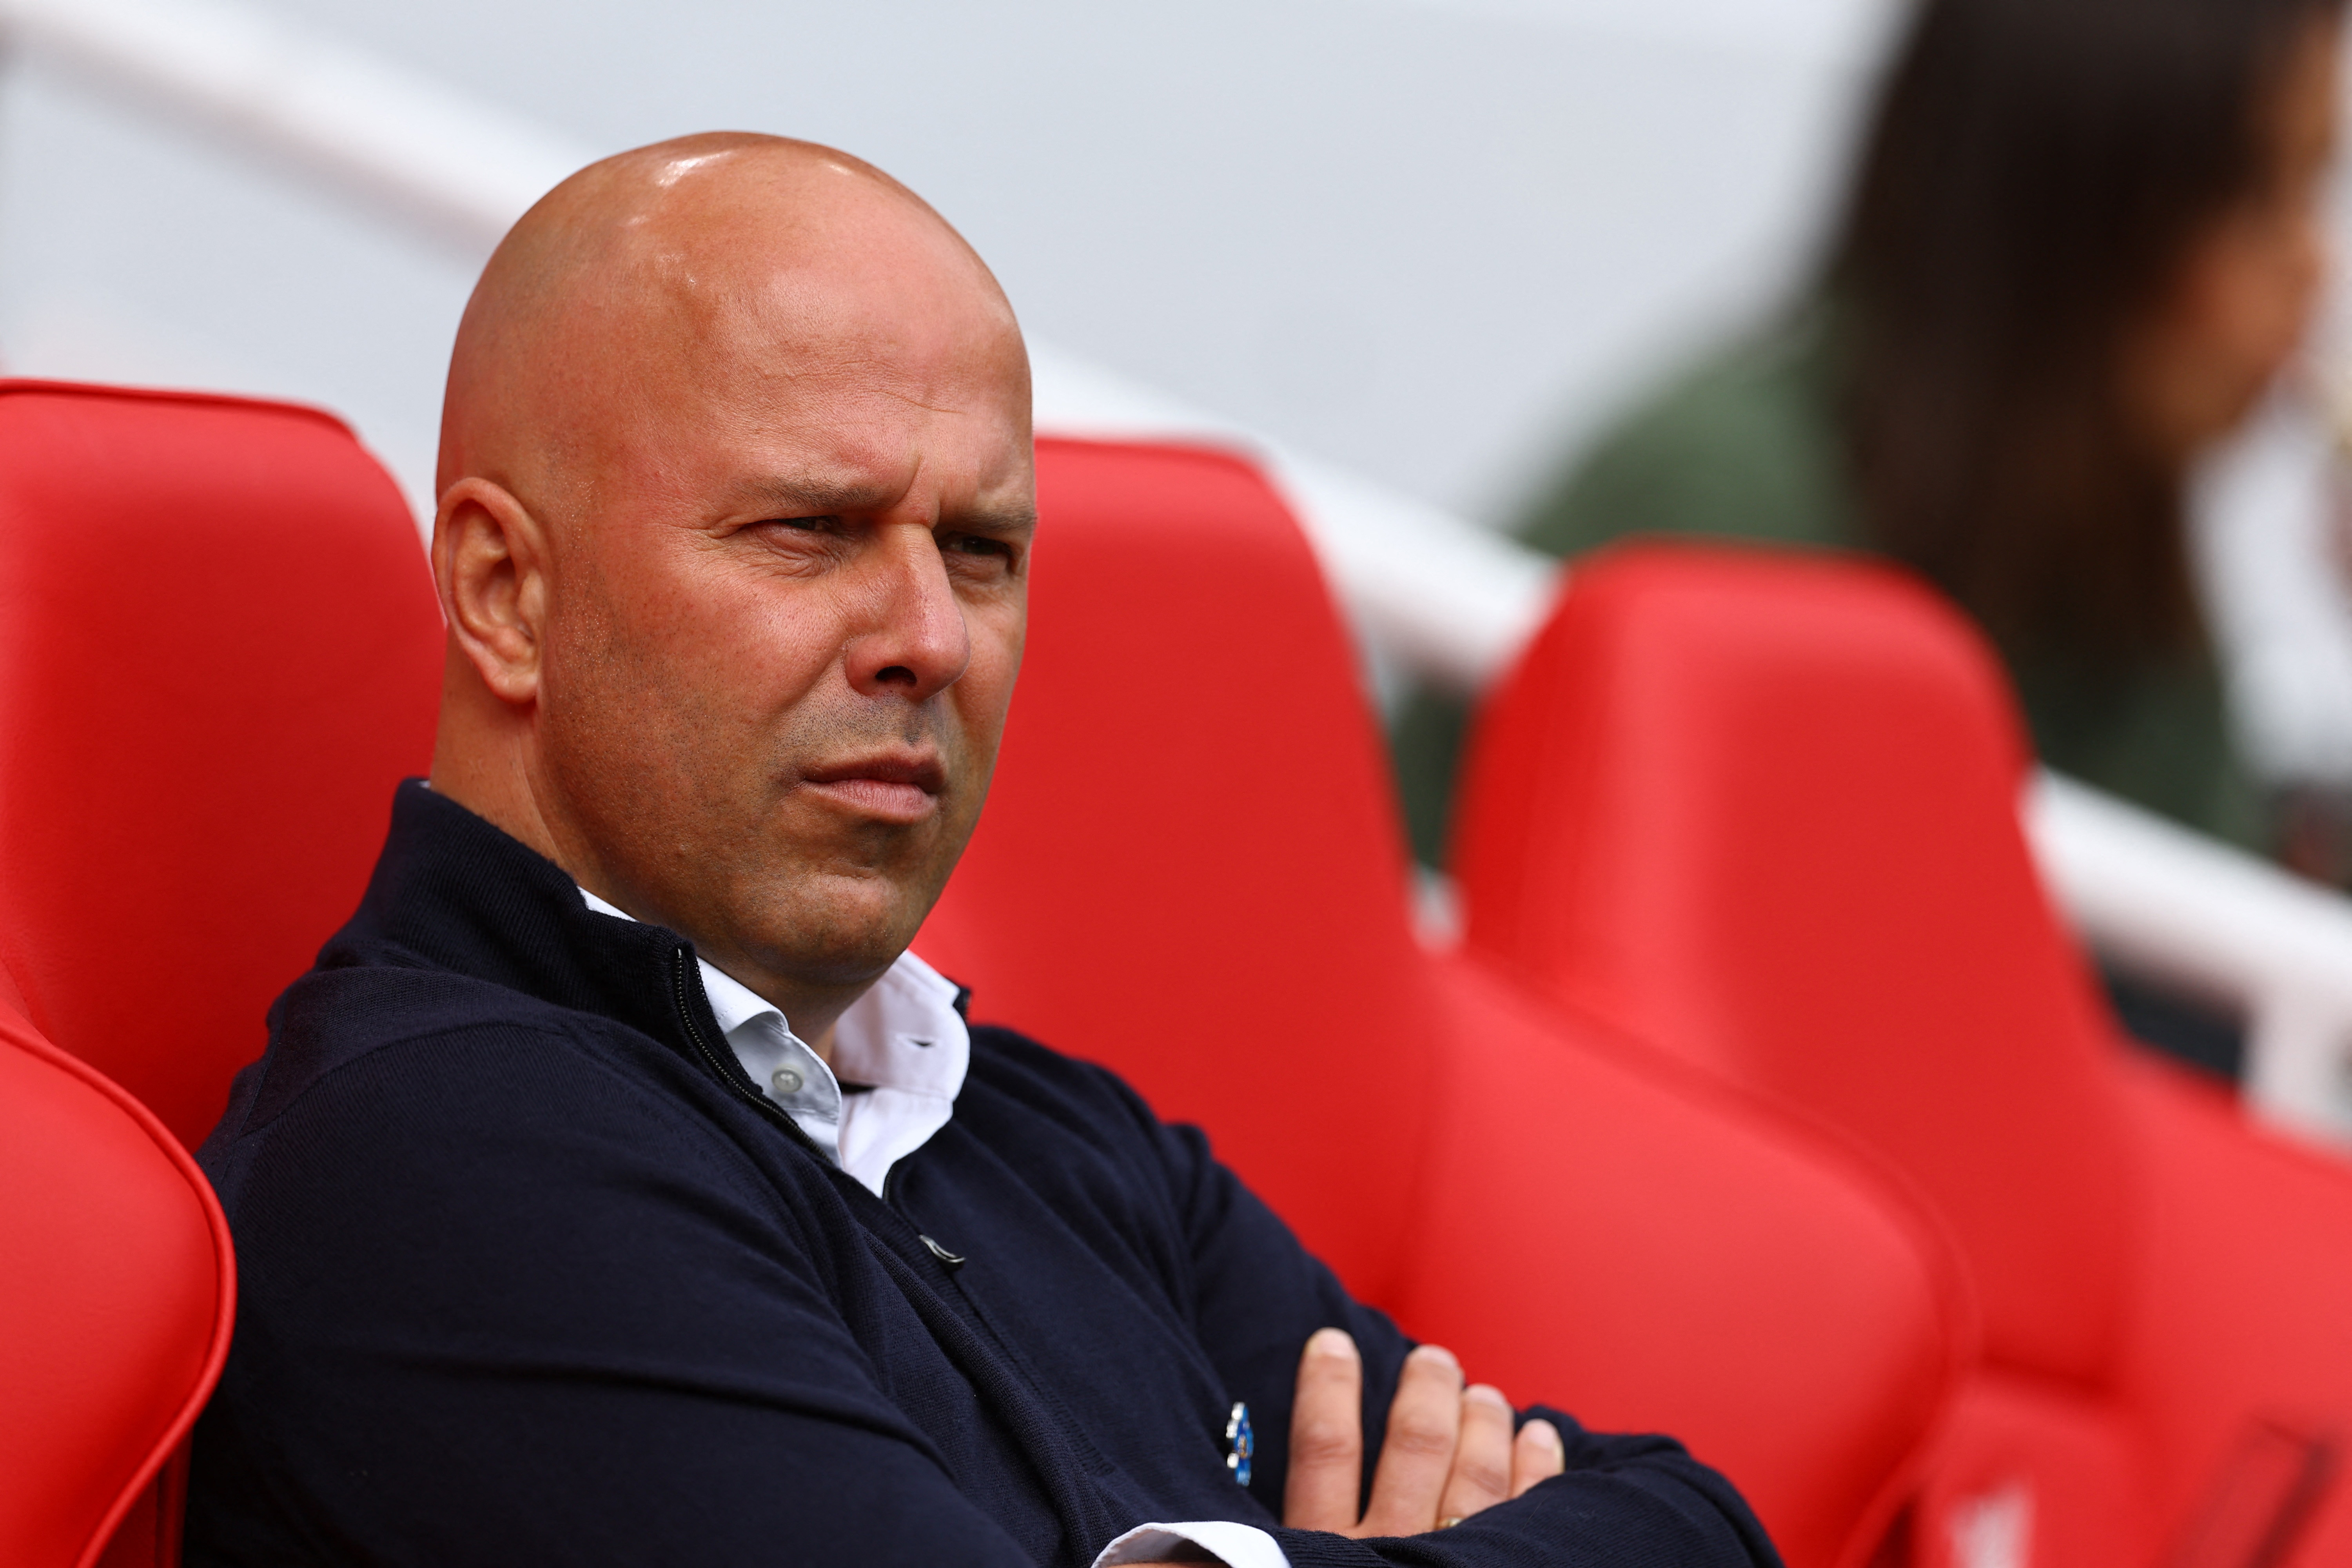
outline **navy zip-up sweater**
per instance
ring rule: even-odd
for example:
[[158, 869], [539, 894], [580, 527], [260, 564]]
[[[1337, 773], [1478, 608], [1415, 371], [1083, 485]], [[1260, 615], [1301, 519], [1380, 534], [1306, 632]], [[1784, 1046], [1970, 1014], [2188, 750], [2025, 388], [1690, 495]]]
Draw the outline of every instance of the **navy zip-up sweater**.
[[[1186, 1128], [1165, 1126], [1115, 1077], [998, 1028], [974, 1028], [970, 1072], [950, 1124], [894, 1170], [881, 1199], [833, 1167], [747, 1079], [717, 1030], [689, 944], [670, 931], [593, 914], [560, 868], [417, 783], [401, 787], [389, 841], [358, 913], [272, 1010], [270, 1041], [199, 1156], [226, 1207], [238, 1250], [241, 1301], [228, 1370], [198, 1429], [186, 1549], [189, 1563], [386, 1565], [1085, 1564], [1120, 1531], [1144, 1521], [1228, 1518], [1272, 1529], [1297, 1568], [1323, 1563], [1738, 1565], [1775, 1561], [1762, 1531], [1728, 1484], [1664, 1438], [1595, 1436], [1559, 1414], [1570, 1471], [1444, 1533], [1378, 1542], [1277, 1528], [1296, 1358], [1315, 1328], [1343, 1326], [1363, 1349], [1373, 1448], [1409, 1343], [1382, 1315], [1358, 1305]], [[1235, 1400], [1255, 1413], [1258, 1458], [1246, 1489], [1226, 1467], [1225, 1422]]]

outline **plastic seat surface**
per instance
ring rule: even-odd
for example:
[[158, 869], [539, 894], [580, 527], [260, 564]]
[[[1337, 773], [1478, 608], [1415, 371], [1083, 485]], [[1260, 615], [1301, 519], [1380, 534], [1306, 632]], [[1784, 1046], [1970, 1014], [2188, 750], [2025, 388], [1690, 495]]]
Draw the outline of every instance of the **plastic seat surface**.
[[1039, 444], [1040, 511], [1028, 651], [992, 795], [978, 834], [917, 948], [975, 990], [973, 1010], [1120, 1070], [1168, 1117], [1203, 1123], [1223, 1155], [1360, 1294], [1462, 1353], [1472, 1374], [1617, 1427], [1672, 1429], [1744, 1487], [1793, 1563], [1828, 1565], [1866, 1551], [1948, 1388], [1967, 1308], [1911, 1210], [1837, 1151], [1496, 978], [1476, 963], [1433, 958], [1409, 929], [1401, 829], [1349, 645], [1305, 542], [1261, 477], [1241, 461], [1213, 452], [1046, 440]]
[[1580, 564], [1556, 614], [1482, 713], [1468, 763], [1455, 860], [1470, 945], [1669, 1049], [1821, 1110], [1868, 1136], [1921, 1181], [1962, 1238], [1975, 1268], [1993, 1359], [2057, 1377], [2097, 1377], [2112, 1351], [2135, 1202], [2105, 1030], [2089, 982], [2035, 881], [2014, 806], [2026, 753], [1990, 655], [1928, 592], [1891, 571], [1774, 554], [1660, 545], [1601, 553]]
[[[2273, 1415], [2333, 1431], [2352, 1415], [2352, 1170], [2276, 1147], [2177, 1078], [2126, 1056], [2083, 957], [2041, 890], [2016, 814], [2028, 754], [2003, 679], [1979, 636], [1937, 597], [1894, 570], [1816, 556], [1660, 543], [1624, 546], [1580, 563], [1550, 621], [1481, 714], [1466, 773], [1455, 858], [1471, 943], [1517, 976], [1727, 1078], [1827, 1116], [1906, 1170], [1951, 1226], [1985, 1306], [1986, 1351], [1924, 1497], [1925, 1544], [1933, 1557], [2021, 1496], [2032, 1562], [2146, 1563], [2179, 1542], [2227, 1479], [2231, 1444]], [[2322, 1553], [2344, 1504], [2332, 1494], [2296, 1561], [2340, 1561]]]
[[1911, 1211], [1846, 1155], [1739, 1098], [1659, 1069], [1649, 1051], [1596, 1024], [1566, 1017], [1472, 957], [1436, 964], [1450, 1012], [1445, 1064], [1453, 1101], [1432, 1127], [1432, 1151], [1400, 1289], [1387, 1302], [1413, 1333], [1448, 1345], [1506, 1388], [1554, 1400], [1600, 1429], [1670, 1431], [1731, 1474], [1762, 1513], [1790, 1563], [1857, 1561], [1916, 1482], [1909, 1467], [1927, 1426], [1948, 1406], [1975, 1326], [1965, 1284]]
[[[425, 767], [438, 697], [440, 625], [414, 524], [390, 479], [338, 420], [314, 409], [211, 395], [0, 381], [0, 998], [23, 1008], [51, 1041], [102, 1071], [184, 1146], [194, 1147], [215, 1121], [234, 1072], [261, 1050], [267, 1007], [354, 906], [380, 842], [394, 782]], [[125, 1504], [107, 1564], [167, 1567], [176, 1560], [183, 1450]], [[91, 1418], [149, 1394], [184, 1398], [185, 1369], [125, 1341], [110, 1371], [90, 1363]], [[177, 1266], [127, 1230], [117, 1260], [124, 1312], [168, 1286]], [[182, 1308], [226, 1316], [228, 1264], [223, 1230], [218, 1303], [186, 1287]], [[64, 1477], [63, 1444], [42, 1446], [53, 1467], [11, 1473]], [[54, 1520], [80, 1519], [60, 1479]], [[120, 1462], [89, 1471], [102, 1492]], [[144, 1439], [125, 1427], [112, 1436], [133, 1449]]]
[[0, 1561], [15, 1568], [89, 1568], [102, 1556], [114, 1568], [162, 1568], [176, 1559], [176, 1512], [155, 1507], [155, 1487], [220, 1373], [233, 1321], [234, 1268], [226, 1224], [207, 1185], [178, 1142], [125, 1092], [46, 1041], [16, 1014], [0, 1007]]
[[[2340, 1156], [2292, 1145], [2249, 1124], [2234, 1098], [2159, 1060], [2124, 1059], [2124, 1098], [2141, 1147], [2148, 1188], [2137, 1278], [2144, 1305], [2129, 1316], [2116, 1382], [2147, 1436], [2160, 1496], [2175, 1500], [2170, 1530], [2179, 1534], [2231, 1487], [2270, 1488], [2256, 1505], [2266, 1517], [2281, 1488], [2302, 1480], [2320, 1488], [2315, 1509], [2291, 1561], [2312, 1566], [2352, 1563], [2352, 1489], [2342, 1477], [2352, 1425], [2352, 1173]], [[2306, 1475], [2263, 1474], [2266, 1449], [2273, 1466], [2290, 1464]]]
[[230, 398], [0, 381], [0, 964], [42, 1032], [129, 1089], [192, 1148], [217, 1120], [233, 1072], [262, 1049], [265, 1009], [353, 909], [379, 847], [394, 782], [426, 766], [438, 695], [441, 626], [416, 530], [392, 481], [340, 422], [317, 410]]
[[[982, 987], [982, 1008], [1125, 1068], [1171, 1114], [1194, 1116], [1361, 1289], [1456, 1314], [1445, 1330], [1497, 1377], [1552, 1376], [1549, 1347], [1519, 1337], [1506, 1291], [1531, 1276], [1592, 1295], [1559, 1330], [1602, 1405], [1620, 1396], [1608, 1380], [1727, 1234], [1785, 1237], [1787, 1267], [1671, 1319], [1696, 1341], [1648, 1355], [1683, 1376], [1676, 1392], [1622, 1377], [1624, 1422], [1658, 1409], [1749, 1487], [1798, 1563], [1833, 1562], [1866, 1532], [1941, 1397], [1958, 1309], [1905, 1209], [1801, 1137], [1677, 1092], [1605, 1054], [1583, 1057], [1568, 1026], [1529, 1026], [1528, 1048], [1596, 1123], [1693, 1147], [1672, 1183], [1627, 1206], [1556, 1207], [1543, 1194], [1555, 1168], [1609, 1188], [1570, 1121], [1517, 1187], [1473, 1194], [1484, 1218], [1552, 1243], [1433, 1284], [1408, 1258], [1450, 1170], [1495, 1183], [1497, 1140], [1444, 1105], [1474, 1069], [1444, 1060], [1495, 985], [1426, 962], [1403, 924], [1396, 833], [1345, 647], [1302, 543], [1257, 477], [1229, 458], [1045, 444], [1047, 525], [1041, 571], [1066, 548], [1075, 584], [1092, 562], [1110, 574], [1108, 626], [1040, 621], [989, 824], [924, 945]], [[231, 1073], [260, 1046], [262, 1007], [349, 910], [377, 845], [391, 780], [425, 765], [441, 636], [410, 524], [380, 469], [324, 416], [268, 404], [19, 384], [0, 393], [0, 536], [12, 555], [0, 610], [0, 721], [59, 743], [9, 751], [0, 776], [0, 956], [37, 1016], [165, 1110], [183, 1139], [202, 1137]], [[1752, 1348], [1758, 1291], [1815, 1304], [1809, 1340], [1771, 1348], [1812, 1396], [1790, 1410], [1742, 1395], [1727, 1347]], [[1175, 635], [1245, 668], [1243, 679], [1179, 681], [1139, 709], [1120, 684], [1146, 665], [1100, 666], [1101, 630], [1147, 651]], [[1079, 716], [1090, 748], [1068, 769], [1041, 742], [1025, 787], [1018, 736], [1104, 679], [1111, 700]], [[1227, 548], [1278, 567], [1271, 597], [1242, 595], [1202, 556]], [[142, 952], [139, 970], [91, 959], [100, 937]], [[1233, 1030], [1267, 1047], [1237, 1063], [1212, 1054]], [[1143, 988], [1160, 987], [1151, 1031], [1132, 1028]], [[1475, 1037], [1507, 1058], [1510, 1029], [1489, 1018]], [[1543, 1072], [1496, 1058], [1487, 1082]], [[1106, 882], [1125, 899], [1122, 922], [1103, 918]], [[143, 660], [106, 626], [139, 627]], [[1161, 829], [1138, 840], [1139, 809]]]

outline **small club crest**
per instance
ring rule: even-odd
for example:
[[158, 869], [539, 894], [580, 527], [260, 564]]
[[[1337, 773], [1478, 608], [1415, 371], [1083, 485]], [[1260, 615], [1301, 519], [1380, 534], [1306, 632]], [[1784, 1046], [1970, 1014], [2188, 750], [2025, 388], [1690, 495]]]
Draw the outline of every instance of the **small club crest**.
[[1237, 1484], [1246, 1487], [1251, 1479], [1254, 1451], [1254, 1435], [1249, 1411], [1245, 1403], [1236, 1401], [1233, 1406], [1224, 1430], [1228, 1449], [1226, 1463]]

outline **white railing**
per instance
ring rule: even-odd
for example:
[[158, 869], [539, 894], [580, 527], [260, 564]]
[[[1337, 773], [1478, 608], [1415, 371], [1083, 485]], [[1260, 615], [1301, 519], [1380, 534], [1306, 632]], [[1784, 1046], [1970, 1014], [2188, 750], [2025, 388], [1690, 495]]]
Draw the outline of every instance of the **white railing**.
[[2028, 790], [2025, 820], [2042, 870], [2058, 901], [2111, 962], [2240, 1012], [2247, 1022], [2245, 1090], [2250, 1102], [2276, 1125], [2342, 1143], [2352, 1143], [2352, 900], [2282, 872], [2267, 864], [2074, 781], [2045, 772]]
[[[446, 240], [484, 251], [539, 195], [595, 153], [315, 34], [222, 0], [0, 0], [0, 42], [40, 53], [100, 86], [178, 115], [256, 154], [297, 167]], [[2091, 942], [2116, 963], [2232, 1007], [2249, 1019], [2249, 1102], [2279, 1125], [2352, 1144], [2352, 903], [2080, 785], [2045, 775], [2030, 792], [2024, 808], [2032, 840], [2053, 893]], [[1558, 581], [1555, 566], [1504, 539], [1350, 473], [1318, 464], [1043, 344], [1035, 344], [1039, 427], [1066, 432], [1201, 436], [1244, 445], [1259, 452], [1297, 506], [1335, 584], [1367, 640], [1385, 657], [1468, 692], [1505, 668], [1543, 617]]]
[[248, 153], [300, 167], [338, 188], [458, 245], [486, 251], [537, 197], [586, 160], [580, 150], [524, 120], [485, 109], [457, 93], [312, 32], [241, 5], [208, 0], [0, 0], [0, 22], [12, 47], [39, 54], [93, 82], [225, 137]]

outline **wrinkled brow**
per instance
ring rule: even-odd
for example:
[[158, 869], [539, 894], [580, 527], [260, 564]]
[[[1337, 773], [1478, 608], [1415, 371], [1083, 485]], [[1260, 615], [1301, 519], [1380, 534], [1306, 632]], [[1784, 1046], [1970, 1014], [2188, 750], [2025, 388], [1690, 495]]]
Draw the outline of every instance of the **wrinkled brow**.
[[847, 479], [833, 479], [822, 476], [772, 476], [743, 480], [736, 488], [741, 504], [785, 516], [849, 513], [876, 510], [888, 504], [894, 494], [888, 488]]
[[[779, 517], [854, 514], [878, 510], [893, 500], [896, 493], [888, 488], [857, 480], [820, 476], [775, 476], [744, 481], [739, 488], [743, 504]], [[1009, 504], [981, 504], [945, 521], [956, 526], [991, 533], [1019, 533], [1034, 529], [1036, 520], [1034, 506], [1024, 501]]]

